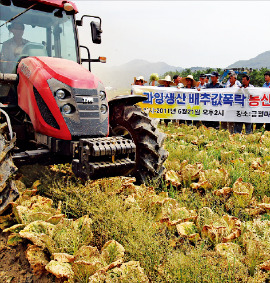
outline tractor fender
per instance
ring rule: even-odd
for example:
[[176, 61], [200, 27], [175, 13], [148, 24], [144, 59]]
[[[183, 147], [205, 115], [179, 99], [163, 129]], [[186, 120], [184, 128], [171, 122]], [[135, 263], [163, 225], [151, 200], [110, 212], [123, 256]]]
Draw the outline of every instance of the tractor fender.
[[110, 108], [120, 105], [131, 106], [143, 101], [147, 100], [147, 96], [137, 95], [123, 95], [121, 96], [117, 96], [112, 99], [108, 102]]

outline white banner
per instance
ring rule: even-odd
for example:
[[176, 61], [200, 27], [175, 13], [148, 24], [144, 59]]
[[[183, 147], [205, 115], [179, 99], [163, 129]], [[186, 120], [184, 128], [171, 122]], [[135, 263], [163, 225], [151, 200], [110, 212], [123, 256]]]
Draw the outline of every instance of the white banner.
[[132, 93], [146, 96], [148, 100], [139, 103], [140, 107], [149, 111], [149, 116], [153, 118], [191, 120], [213, 121], [244, 122], [270, 123], [270, 88], [263, 88], [259, 87], [249, 88], [228, 88], [206, 89], [199, 91], [195, 89], [178, 89], [175, 87], [167, 87], [140, 86], [134, 85], [132, 88]]

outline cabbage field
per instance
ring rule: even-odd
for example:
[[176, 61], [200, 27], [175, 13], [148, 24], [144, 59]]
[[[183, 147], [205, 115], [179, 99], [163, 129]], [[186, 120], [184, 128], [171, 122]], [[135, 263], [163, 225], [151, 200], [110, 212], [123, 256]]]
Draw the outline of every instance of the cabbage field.
[[[22, 195], [12, 206], [10, 213], [0, 217], [0, 227], [7, 238], [7, 245], [12, 249], [19, 245], [23, 246], [33, 274], [50, 278], [47, 282], [53, 282], [51, 277], [61, 282], [269, 282], [270, 276], [270, 132], [261, 130], [249, 135], [241, 134], [231, 134], [223, 129], [219, 131], [212, 128], [170, 124], [167, 128], [160, 124], [160, 130], [168, 134], [164, 145], [169, 154], [165, 164], [166, 170], [161, 180], [154, 182], [150, 179], [148, 184], [137, 186], [133, 177], [116, 177], [96, 180], [84, 181], [75, 177], [72, 172], [69, 164], [46, 167], [38, 166], [25, 166], [19, 170], [13, 181]], [[0, 264], [0, 278], [9, 278], [2, 272]]]

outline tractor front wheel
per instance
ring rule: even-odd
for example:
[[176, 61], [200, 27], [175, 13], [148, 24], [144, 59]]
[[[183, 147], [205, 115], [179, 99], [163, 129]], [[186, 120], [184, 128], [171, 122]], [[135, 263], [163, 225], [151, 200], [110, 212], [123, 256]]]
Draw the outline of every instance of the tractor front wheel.
[[13, 163], [11, 151], [14, 146], [14, 139], [10, 140], [8, 137], [7, 123], [1, 123], [0, 119], [0, 216], [4, 213], [13, 201], [14, 201], [19, 197], [19, 193], [16, 187], [14, 182], [8, 179], [17, 169]]
[[110, 109], [110, 121], [111, 135], [124, 137], [130, 139], [132, 139], [136, 146], [136, 154], [135, 156], [136, 166], [129, 175], [136, 177], [137, 183], [148, 183], [159, 178], [162, 174], [165, 168], [164, 168], [163, 164], [169, 154], [162, 148], [166, 135], [160, 132], [157, 128], [158, 121], [149, 118], [147, 114], [141, 110], [141, 108], [135, 105], [129, 106], [121, 104]]

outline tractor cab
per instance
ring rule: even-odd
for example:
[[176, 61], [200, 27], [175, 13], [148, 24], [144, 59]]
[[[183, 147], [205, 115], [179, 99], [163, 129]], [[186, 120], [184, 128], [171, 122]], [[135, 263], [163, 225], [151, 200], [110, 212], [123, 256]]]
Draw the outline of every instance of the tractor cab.
[[[36, 0], [32, 1], [18, 0], [0, 0], [0, 74], [17, 74], [17, 70], [18, 64], [23, 58], [35, 56], [39, 56], [65, 59], [71, 61], [81, 64], [83, 62], [88, 62], [90, 71], [90, 62], [105, 62], [105, 59], [90, 59], [90, 53], [87, 47], [82, 47], [87, 49], [88, 58], [81, 60], [77, 33], [77, 26], [82, 26], [82, 19], [76, 21], [75, 16], [77, 9], [74, 3], [68, 1], [52, 0]], [[14, 105], [16, 96], [15, 90], [8, 79], [8, 83], [0, 78], [0, 102], [7, 105]], [[99, 19], [100, 23], [91, 22], [92, 39], [94, 43], [101, 43], [100, 33], [102, 32], [100, 27], [102, 20], [98, 17], [93, 17]]]
[[63, 9], [39, 3], [34, 4], [30, 1], [8, 1], [9, 5], [3, 5], [5, 1], [1, 1], [0, 12], [0, 32], [1, 62], [0, 69], [2, 73], [16, 73], [16, 65], [21, 58], [27, 56], [44, 56], [68, 59], [80, 63], [76, 33], [75, 29], [74, 10], [70, 12]]
[[[16, 74], [18, 64], [22, 58], [30, 56], [42, 56], [60, 58], [66, 59], [80, 63], [80, 59], [78, 49], [77, 35], [74, 16], [75, 12], [74, 8], [65, 10], [64, 8], [47, 5], [43, 3], [28, 1], [22, 1], [12, 0], [14, 1], [0, 0], [0, 48], [1, 52], [0, 63], [0, 73], [5, 74]], [[13, 85], [1, 82], [0, 83], [0, 102], [7, 105], [16, 104], [16, 93]]]

